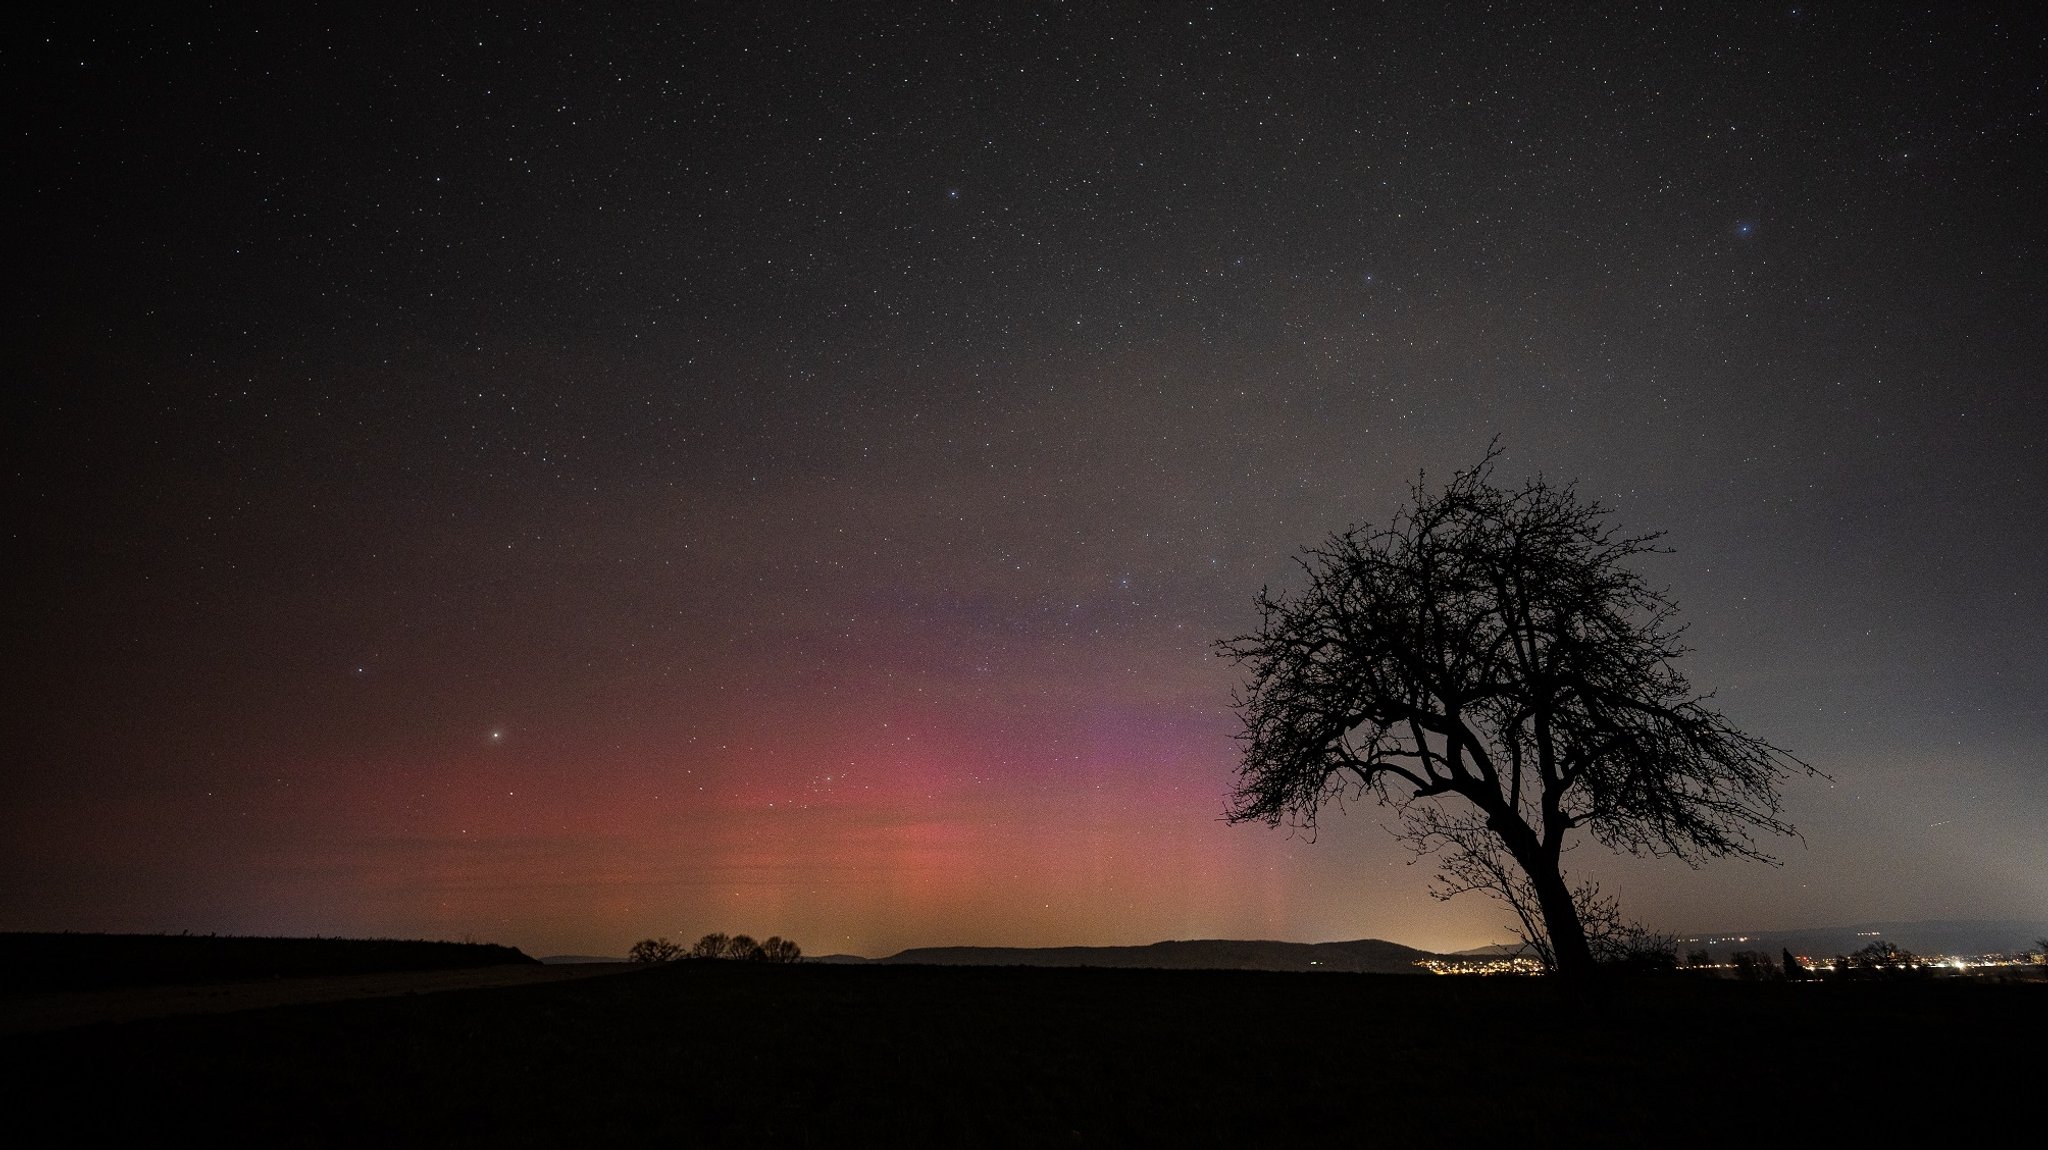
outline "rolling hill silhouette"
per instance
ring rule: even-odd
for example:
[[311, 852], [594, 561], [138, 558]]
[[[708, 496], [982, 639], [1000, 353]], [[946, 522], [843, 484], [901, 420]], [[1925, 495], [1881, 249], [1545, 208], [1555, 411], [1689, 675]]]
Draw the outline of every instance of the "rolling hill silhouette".
[[1174, 940], [1139, 946], [1077, 947], [918, 947], [876, 960], [844, 955], [825, 956], [813, 961], [907, 965], [974, 966], [1087, 967], [1150, 969], [1368, 972], [1375, 973], [1425, 973], [1414, 964], [1432, 953], [1382, 940], [1361, 940], [1312, 944], [1259, 940]]

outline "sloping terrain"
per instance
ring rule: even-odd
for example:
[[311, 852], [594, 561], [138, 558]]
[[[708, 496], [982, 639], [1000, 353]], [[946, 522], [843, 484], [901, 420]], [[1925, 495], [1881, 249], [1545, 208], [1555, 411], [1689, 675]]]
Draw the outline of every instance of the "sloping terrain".
[[164, 986], [266, 979], [535, 964], [535, 960], [514, 948], [499, 945], [418, 940], [72, 933], [0, 933], [0, 995], [142, 986]]
[[1432, 956], [1424, 951], [1381, 940], [1362, 940], [1314, 944], [1253, 940], [1205, 940], [1165, 941], [1143, 946], [1023, 948], [991, 947], [948, 947], [914, 948], [877, 961], [889, 964], [976, 966], [1087, 967], [1138, 969], [1278, 971], [1423, 974], [1415, 962]]
[[528, 985], [620, 973], [633, 968], [628, 964], [579, 963], [563, 965], [516, 964], [277, 978], [237, 982], [207, 982], [169, 986], [127, 986], [103, 989], [0, 995], [0, 1035], [40, 1033], [92, 1025], [196, 1014], [216, 1014], [315, 1003]]

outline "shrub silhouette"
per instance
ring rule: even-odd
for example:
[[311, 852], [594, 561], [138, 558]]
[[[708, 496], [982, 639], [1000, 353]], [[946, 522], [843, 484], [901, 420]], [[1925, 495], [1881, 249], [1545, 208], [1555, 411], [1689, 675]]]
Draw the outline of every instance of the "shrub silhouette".
[[[1669, 973], [1677, 968], [1677, 939], [1673, 936], [1657, 932], [1623, 915], [1617, 900], [1600, 892], [1596, 882], [1581, 883], [1574, 893], [1590, 949], [1598, 965], [1611, 973], [1634, 974]], [[1545, 966], [1555, 968], [1555, 956], [1548, 944], [1548, 937], [1532, 931], [1524, 940], [1536, 953]]]

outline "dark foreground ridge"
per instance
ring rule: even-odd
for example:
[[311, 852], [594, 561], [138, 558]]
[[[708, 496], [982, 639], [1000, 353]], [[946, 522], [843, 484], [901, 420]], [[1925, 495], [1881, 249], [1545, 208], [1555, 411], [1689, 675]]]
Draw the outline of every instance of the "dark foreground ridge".
[[229, 982], [259, 979], [449, 969], [535, 962], [516, 948], [497, 945], [416, 940], [64, 933], [3, 933], [0, 942], [0, 993], [13, 994]]
[[1141, 946], [1022, 948], [1008, 947], [917, 947], [876, 961], [885, 964], [964, 966], [1093, 967], [1132, 969], [1425, 974], [1416, 962], [1433, 957], [1432, 953], [1373, 938], [1345, 942], [1299, 943], [1257, 940], [1201, 940], [1167, 941]]
[[[706, 1146], [1151, 1146], [1288, 1145], [1574, 1146], [1891, 1145], [1899, 1130], [1938, 1130], [1945, 1145], [2001, 1145], [2038, 1124], [2038, 1036], [2048, 1032], [2048, 983], [1937, 981], [1774, 985], [1674, 978], [1622, 984], [1600, 1005], [1562, 994], [1553, 980], [1202, 971], [802, 965], [696, 962], [566, 982], [141, 1021], [0, 1039], [0, 1071], [10, 1087], [9, 1130], [18, 1145], [178, 1144], [199, 1137], [241, 1145]], [[1967, 1094], [1957, 1091], [1956, 1067], [1967, 1066]]]

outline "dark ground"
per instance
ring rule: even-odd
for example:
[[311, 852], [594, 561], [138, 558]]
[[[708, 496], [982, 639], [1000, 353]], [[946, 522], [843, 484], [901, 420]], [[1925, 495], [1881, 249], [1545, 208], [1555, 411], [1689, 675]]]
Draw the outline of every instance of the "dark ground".
[[120, 1023], [190, 1014], [217, 1014], [363, 998], [411, 996], [468, 989], [510, 987], [609, 975], [635, 969], [630, 963], [619, 962], [552, 965], [534, 963], [417, 970], [386, 971], [169, 985], [128, 985], [108, 989], [38, 993], [0, 993], [0, 1037], [62, 1031], [88, 1025]]
[[0, 997], [61, 991], [81, 991], [133, 986], [165, 986], [402, 971], [465, 969], [497, 965], [530, 965], [537, 961], [514, 948], [492, 944], [386, 939], [304, 938], [199, 935], [130, 935], [87, 933], [0, 933]]
[[234, 1144], [727, 1145], [1159, 1145], [1163, 1144], [1748, 1145], [1931, 1133], [1943, 1141], [2037, 1136], [2048, 984], [1954, 981], [1784, 985], [1670, 979], [1619, 986], [1601, 1006], [1573, 1005], [1550, 981], [1238, 972], [682, 964], [572, 982], [152, 1020], [0, 1040], [9, 1126], [39, 1144], [124, 1137], [150, 1144], [197, 1137]]

